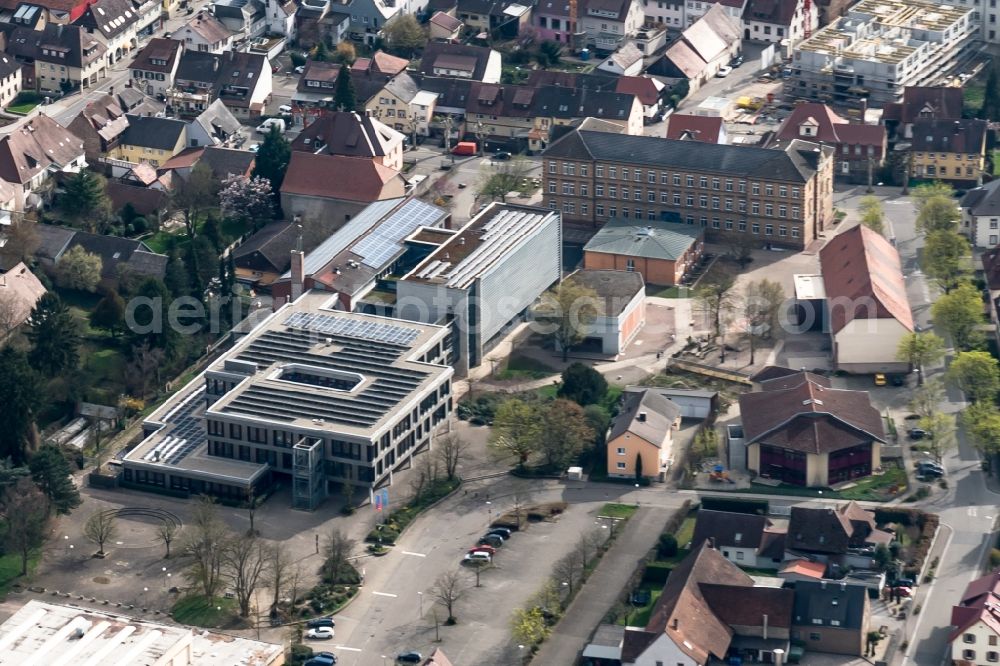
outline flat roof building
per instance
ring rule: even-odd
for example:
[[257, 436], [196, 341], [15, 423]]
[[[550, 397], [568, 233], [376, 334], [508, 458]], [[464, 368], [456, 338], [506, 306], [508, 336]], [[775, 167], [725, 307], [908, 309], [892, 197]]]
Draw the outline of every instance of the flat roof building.
[[280, 666], [285, 663], [284, 646], [200, 630], [196, 632], [187, 627], [155, 623], [131, 617], [67, 605], [30, 600], [0, 626], [0, 665], [51, 664], [73, 664], [77, 666], [103, 666], [111, 664], [158, 666], [214, 666], [224, 664], [248, 666]]
[[184, 495], [205, 493], [241, 501], [281, 477], [291, 477], [294, 508], [314, 510], [326, 495], [345, 483], [369, 489], [392, 482], [392, 471], [408, 463], [414, 452], [429, 446], [433, 430], [451, 411], [448, 329], [439, 326], [340, 311], [336, 295], [311, 290], [265, 319], [188, 385], [147, 418], [143, 425], [146, 438], [123, 459], [123, 486], [144, 488], [149, 486]]
[[493, 202], [436, 249], [397, 283], [397, 316], [418, 321], [451, 322], [456, 339], [455, 371], [462, 374], [482, 363], [492, 341], [498, 340], [510, 323], [519, 320], [527, 309], [543, 292], [560, 279], [562, 262], [561, 219], [558, 213], [544, 209]]
[[857, 107], [865, 97], [871, 106], [881, 107], [899, 100], [907, 86], [931, 85], [949, 73], [960, 53], [970, 44], [978, 27], [974, 8], [931, 3], [924, 0], [862, 0], [843, 15], [797, 45], [791, 67], [792, 73], [785, 85], [785, 95], [792, 99], [803, 98]]

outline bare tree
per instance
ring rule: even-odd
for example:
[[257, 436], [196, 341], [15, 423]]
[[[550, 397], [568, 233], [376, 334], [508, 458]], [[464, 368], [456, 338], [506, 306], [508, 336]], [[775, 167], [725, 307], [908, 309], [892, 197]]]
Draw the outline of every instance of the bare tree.
[[222, 549], [222, 557], [223, 569], [232, 584], [240, 610], [241, 617], [248, 617], [250, 613], [250, 602], [268, 562], [269, 554], [263, 541], [252, 535], [243, 535], [227, 540]]
[[5, 232], [6, 243], [0, 249], [0, 257], [7, 259], [10, 263], [14, 264], [32, 257], [39, 246], [39, 240], [35, 228], [37, 223], [21, 220], [11, 225]]
[[248, 534], [252, 536], [257, 534], [255, 527], [255, 513], [259, 505], [257, 498], [252, 489], [251, 489], [245, 503], [245, 507], [247, 511], [249, 520], [249, 527]]
[[455, 434], [450, 433], [442, 436], [437, 439], [437, 452], [445, 473], [448, 480], [456, 479], [458, 466], [464, 458], [470, 444]]
[[301, 562], [297, 562], [292, 568], [289, 576], [288, 589], [289, 596], [290, 612], [294, 612], [297, 602], [303, 575]]
[[411, 474], [411, 479], [410, 484], [413, 491], [415, 500], [419, 500], [425, 491], [429, 489], [437, 481], [439, 474], [438, 460], [433, 456], [429, 456], [425, 455], [420, 457], [415, 464]]
[[437, 603], [444, 607], [447, 612], [446, 624], [452, 625], [456, 623], [456, 619], [454, 615], [454, 606], [464, 593], [465, 589], [458, 571], [450, 571], [439, 576], [432, 591]]
[[150, 380], [154, 378], [159, 386], [159, 370], [165, 354], [163, 350], [158, 348], [151, 348], [147, 341], [133, 349], [133, 359], [124, 368], [124, 381], [127, 388], [132, 394], [140, 398], [144, 398], [148, 395]]
[[194, 562], [187, 575], [194, 584], [200, 586], [205, 596], [212, 598], [216, 596], [222, 585], [223, 548], [229, 537], [228, 531], [219, 516], [217, 507], [210, 497], [202, 496], [192, 514], [188, 540], [185, 546], [185, 551], [194, 558]]
[[104, 510], [100, 510], [90, 515], [84, 527], [84, 536], [99, 547], [98, 555], [105, 556], [104, 545], [105, 543], [116, 538], [118, 532], [116, 518], [113, 512]]
[[522, 490], [516, 490], [513, 496], [513, 505], [517, 529], [520, 530], [522, 523], [522, 515], [526, 509], [526, 504], [530, 498], [530, 496]]
[[47, 503], [44, 495], [30, 477], [24, 475], [13, 485], [7, 487], [4, 492], [2, 506], [5, 525], [4, 543], [8, 550], [21, 556], [21, 575], [27, 575], [28, 561], [32, 550], [41, 545], [43, 540], [48, 517]]
[[157, 530], [158, 539], [163, 542], [166, 550], [165, 555], [165, 559], [170, 559], [170, 549], [171, 543], [175, 540], [179, 527], [177, 524], [171, 521], [167, 521], [160, 524]]
[[471, 568], [475, 579], [475, 587], [481, 587], [481, 577], [482, 573], [495, 567], [491, 560], [490, 561], [482, 560], [473, 560], [468, 563]]
[[9, 289], [7, 290], [0, 290], [0, 341], [4, 340], [21, 322], [21, 318], [22, 310], [17, 299]]
[[272, 613], [280, 601], [281, 594], [287, 584], [290, 576], [291, 562], [288, 551], [283, 542], [275, 542], [271, 548], [269, 560], [269, 584], [273, 594], [271, 606]]
[[579, 558], [576, 550], [567, 554], [557, 561], [553, 568], [553, 579], [563, 588], [565, 588], [568, 595], [571, 597], [582, 574], [582, 569], [579, 564]]
[[339, 583], [344, 577], [348, 570], [352, 568], [349, 558], [356, 542], [347, 537], [341, 530], [335, 528], [327, 539], [326, 550], [326, 559], [322, 567], [322, 572], [326, 581], [330, 583]]

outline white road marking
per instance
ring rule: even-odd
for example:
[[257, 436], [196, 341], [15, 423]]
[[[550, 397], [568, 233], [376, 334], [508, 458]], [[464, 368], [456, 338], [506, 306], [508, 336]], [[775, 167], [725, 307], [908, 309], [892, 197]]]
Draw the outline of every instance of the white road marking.
[[398, 596], [397, 594], [380, 592], [376, 591], [372, 593], [375, 595], [393, 598], [397, 598]]
[[340, 645], [331, 646], [335, 649], [346, 651], [357, 652], [362, 652], [362, 648], [357, 648]]
[[403, 551], [401, 552], [405, 555], [414, 556], [423, 558], [426, 557], [426, 554], [408, 551]]
[[977, 508], [974, 506], [969, 506], [967, 509], [967, 514], [972, 517], [975, 517], [977, 514]]

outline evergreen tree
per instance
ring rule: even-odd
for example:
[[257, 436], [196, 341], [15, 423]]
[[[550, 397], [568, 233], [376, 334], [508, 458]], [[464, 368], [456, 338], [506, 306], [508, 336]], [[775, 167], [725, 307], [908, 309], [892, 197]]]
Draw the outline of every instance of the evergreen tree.
[[984, 93], [983, 103], [977, 117], [983, 120], [994, 121], [1000, 120], [1000, 80], [998, 80], [997, 67], [991, 66], [989, 72]]
[[60, 207], [69, 217], [77, 219], [87, 216], [94, 216], [97, 212], [107, 208], [107, 201], [105, 196], [103, 179], [86, 169], [82, 169], [66, 181], [64, 185], [64, 193], [60, 198]]
[[0, 430], [0, 457], [10, 460], [14, 466], [21, 465], [26, 461], [26, 451], [33, 438], [34, 419], [40, 406], [43, 389], [41, 379], [29, 363], [25, 354], [8, 345], [0, 349]]
[[354, 111], [357, 106], [357, 98], [353, 82], [350, 75], [350, 68], [344, 64], [338, 72], [335, 83], [334, 100], [334, 108], [345, 111]]
[[141, 348], [145, 344], [150, 349], [161, 349], [168, 358], [176, 351], [179, 333], [170, 326], [167, 314], [172, 299], [169, 291], [162, 281], [154, 277], [149, 277], [141, 283], [136, 291], [136, 296], [148, 300], [149, 306], [137, 307], [133, 315], [135, 326], [132, 330], [132, 348]]
[[196, 298], [201, 299], [204, 293], [205, 287], [204, 281], [202, 280], [199, 259], [199, 254], [196, 250], [193, 242], [188, 244], [185, 251], [186, 259], [184, 263], [186, 271], [188, 283], [190, 287], [190, 293]]
[[231, 252], [227, 257], [227, 268], [229, 279], [228, 288], [229, 286], [228, 292], [231, 292], [236, 283], [236, 268], [234, 258]]
[[202, 230], [202, 235], [209, 239], [217, 253], [222, 251], [223, 241], [220, 228], [218, 217], [214, 212], [210, 211], [207, 215]]
[[108, 289], [89, 317], [92, 326], [109, 331], [115, 338], [124, 326], [125, 303], [116, 290]]
[[288, 142], [274, 125], [265, 137], [257, 153], [253, 175], [265, 178], [271, 183], [272, 192], [279, 192], [281, 184], [284, 178], [288, 165], [291, 153], [290, 146]]
[[79, 331], [68, 308], [54, 292], [47, 292], [38, 301], [29, 318], [29, 328], [27, 335], [32, 344], [29, 359], [33, 367], [38, 369], [44, 376], [53, 377], [68, 369], [75, 368], [79, 361]]
[[188, 278], [187, 268], [176, 249], [171, 250], [165, 273], [164, 281], [171, 294], [176, 298], [190, 293], [190, 284]]
[[75, 508], [81, 504], [80, 494], [72, 480], [70, 467], [65, 457], [57, 447], [51, 445], [47, 445], [40, 448], [38, 452], [30, 459], [29, 466], [32, 477], [39, 488], [49, 500], [49, 512], [53, 511], [59, 514], [68, 514]]

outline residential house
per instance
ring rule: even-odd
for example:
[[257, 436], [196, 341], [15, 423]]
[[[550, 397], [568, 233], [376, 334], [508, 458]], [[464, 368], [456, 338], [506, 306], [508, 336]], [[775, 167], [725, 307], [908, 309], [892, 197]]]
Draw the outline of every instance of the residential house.
[[296, 39], [296, 16], [298, 9], [298, 4], [293, 0], [264, 0], [266, 19], [266, 33], [270, 35], [281, 35], [288, 39]]
[[218, 19], [206, 10], [201, 10], [182, 27], [173, 32], [172, 38], [182, 42], [186, 50], [200, 51], [220, 54], [233, 48], [234, 42], [234, 34]]
[[372, 159], [384, 166], [400, 172], [403, 168], [403, 143], [404, 135], [376, 119], [369, 116], [362, 116], [353, 111], [347, 112], [332, 111], [324, 113], [307, 125], [291, 144], [291, 150], [327, 155], [340, 155]]
[[88, 103], [66, 128], [83, 142], [87, 163], [96, 164], [100, 158], [105, 156], [117, 147], [122, 134], [128, 129], [129, 123], [125, 111], [112, 95], [102, 95]]
[[643, 52], [632, 42], [626, 42], [599, 64], [597, 70], [615, 75], [634, 77], [642, 73], [644, 65]]
[[648, 76], [621, 76], [616, 79], [615, 93], [634, 94], [643, 108], [643, 117], [644, 123], [658, 122], [662, 117], [664, 111], [663, 96], [666, 85], [659, 80]]
[[[350, 30], [351, 18], [349, 14], [344, 12], [331, 11], [331, 3], [323, 2], [322, 4], [310, 3], [302, 3], [294, 14], [294, 31], [298, 45], [308, 51], [321, 41], [327, 41], [335, 44], [348, 39]], [[334, 3], [333, 7], [341, 6]]]
[[24, 88], [23, 73], [22, 67], [13, 57], [0, 53], [0, 107], [5, 108], [13, 102]]
[[454, 368], [457, 374], [463, 375], [484, 362], [491, 343], [498, 337], [506, 334], [512, 321], [517, 321], [542, 293], [561, 278], [561, 222], [559, 214], [544, 209], [493, 202], [488, 205], [459, 230], [446, 239], [397, 283], [397, 316], [430, 323], [454, 318], [455, 348]]
[[697, 548], [707, 540], [728, 560], [737, 566], [759, 569], [774, 569], [780, 566], [785, 557], [785, 530], [777, 527], [767, 517], [763, 515], [701, 509], [697, 514], [695, 528], [690, 548]]
[[781, 650], [787, 655], [790, 642], [794, 593], [790, 590], [756, 585], [752, 579], [705, 541], [691, 552], [671, 573], [644, 628], [626, 627], [619, 658], [623, 666], [652, 666], [657, 663], [684, 666], [703, 666], [736, 658], [743, 662], [775, 662], [775, 651]]
[[[994, 180], [970, 190], [960, 199], [960, 206], [962, 213], [960, 228], [961, 232], [969, 238], [975, 248], [994, 248], [988, 251], [993, 252], [1000, 240], [1000, 180]], [[985, 254], [983, 260], [985, 265], [986, 259]]]
[[884, 106], [882, 120], [887, 130], [889, 143], [908, 142], [914, 138], [914, 123], [918, 120], [960, 120], [963, 116], [963, 97], [961, 88], [948, 86], [925, 87], [917, 86], [909, 86], [904, 89], [901, 101], [888, 103]]
[[147, 39], [153, 36], [162, 26], [162, 4], [161, 0], [133, 0], [133, 4], [135, 8], [137, 38]]
[[486, 83], [499, 84], [501, 76], [501, 56], [499, 52], [489, 48], [470, 45], [439, 42], [431, 42], [426, 45], [421, 57], [419, 72], [426, 76], [464, 78]]
[[888, 546], [894, 538], [894, 534], [878, 528], [872, 511], [863, 509], [856, 502], [850, 501], [833, 508], [825, 505], [813, 504], [796, 505], [791, 508], [786, 540], [786, 549], [795, 554], [826, 561], [849, 555], [854, 551], [864, 556], [863, 560], [854, 563], [865, 567], [871, 564], [871, 557], [863, 553], [879, 545]]
[[959, 603], [952, 607], [951, 628], [948, 638], [950, 644], [951, 662], [957, 666], [987, 666], [1000, 661], [1000, 582], [1000, 572], [993, 571], [970, 582], [965, 589]]
[[411, 134], [415, 131], [417, 135], [426, 137], [431, 135], [431, 129], [436, 114], [439, 95], [437, 93], [421, 89], [412, 99], [410, 103], [410, 122], [407, 127]]
[[567, 221], [596, 228], [627, 213], [632, 220], [670, 219], [680, 213], [687, 225], [699, 224], [709, 240], [751, 236], [755, 242], [802, 249], [832, 222], [832, 149], [799, 140], [780, 152], [761, 148], [678, 141], [654, 137], [618, 135], [577, 129], [554, 141], [543, 153], [543, 204], [562, 212]]
[[660, 387], [626, 386], [625, 392], [651, 390], [668, 399], [681, 410], [681, 417], [685, 419], [711, 420], [718, 411], [719, 397], [717, 392], [708, 390], [682, 389]]
[[175, 77], [184, 47], [182, 43], [176, 40], [160, 38], [153, 38], [138, 52], [129, 67], [132, 85], [142, 90], [148, 95], [153, 95], [165, 97], [167, 90], [173, 87]]
[[361, 41], [367, 44], [373, 44], [379, 37], [382, 30], [389, 21], [402, 12], [402, 2], [396, 2], [392, 0], [353, 0], [348, 4], [344, 5], [343, 10], [350, 15], [350, 31], [349, 35], [352, 40]]
[[694, 93], [705, 83], [715, 77], [721, 68], [728, 65], [732, 58], [741, 50], [741, 35], [738, 21], [731, 19], [720, 5], [714, 4], [705, 14], [682, 32], [679, 38], [669, 45], [662, 58], [652, 65], [649, 72], [663, 76], [687, 80], [690, 93]]
[[673, 450], [673, 432], [678, 429], [681, 421], [681, 410], [669, 400], [654, 391], [624, 393], [620, 410], [611, 423], [606, 441], [607, 471], [609, 477], [637, 479], [641, 478], [662, 481], [673, 462], [675, 454]]
[[981, 260], [984, 270], [984, 277], [989, 296], [988, 309], [993, 327], [994, 337], [1000, 345], [1000, 246], [996, 246], [982, 253]]
[[511, 39], [517, 36], [521, 28], [529, 24], [531, 13], [528, 5], [514, 2], [510, 0], [458, 0], [455, 14], [470, 30], [478, 31], [484, 40], [485, 35], [494, 31], [503, 39]]
[[91, 88], [107, 75], [107, 48], [103, 42], [88, 33], [86, 29], [76, 25], [66, 25], [46, 24], [42, 30], [36, 31], [18, 27], [9, 35], [9, 40], [26, 39], [18, 53], [24, 58], [29, 49], [33, 54], [36, 89], [46, 92], [62, 92], [65, 87], [80, 88]]
[[[287, 171], [280, 189], [281, 205], [286, 217], [301, 219], [305, 226], [322, 220], [341, 226], [360, 213], [369, 203], [404, 196], [405, 182], [399, 172], [384, 166], [377, 161], [368, 158], [317, 154], [295, 151], [291, 155]], [[337, 178], [331, 178], [330, 174], [337, 174]]]
[[[973, 7], [944, 5], [920, 0], [862, 0], [852, 6], [843, 17], [835, 19], [798, 44], [784, 86], [786, 97], [829, 102], [836, 106], [879, 107], [900, 100], [907, 86], [918, 86], [935, 80], [964, 52], [975, 37], [976, 27]], [[897, 41], [904, 32], [909, 36], [905, 46]], [[912, 30], [915, 25], [927, 26], [927, 30]]]
[[263, 36], [267, 27], [267, 14], [263, 0], [212, 0], [212, 14], [233, 34], [235, 39], [239, 41], [251, 41]]
[[[326, 62], [308, 61], [298, 81], [295, 93], [291, 99], [295, 106], [309, 109], [329, 106], [333, 107], [335, 83], [341, 64]], [[355, 76], [352, 71], [352, 82], [355, 82], [355, 93], [359, 100], [367, 100], [374, 91], [381, 90], [385, 83], [381, 76], [375, 82], [368, 76], [366, 82], [370, 85], [364, 86], [358, 86], [360, 77]]]
[[600, 52], [610, 53], [619, 49], [628, 39], [635, 37], [644, 24], [645, 18], [644, 4], [639, 0], [588, 0], [580, 7], [578, 18], [580, 31], [585, 33], [586, 45]]
[[422, 126], [422, 120], [426, 112], [420, 108], [426, 99], [425, 94], [434, 96], [433, 110], [427, 130], [429, 136], [443, 138], [447, 122], [450, 129], [449, 146], [453, 146], [455, 141], [465, 134], [465, 113], [472, 82], [464, 79], [436, 77], [428, 77], [418, 74], [412, 76], [421, 89], [413, 102], [418, 119], [418, 124]]
[[222, 54], [184, 50], [177, 68], [173, 86], [167, 91], [168, 105], [180, 116], [197, 116], [215, 100], [219, 98], [237, 119], [251, 123], [262, 114], [272, 92], [272, 71], [266, 54], [238, 52], [230, 50]]
[[187, 124], [186, 146], [190, 147], [223, 145], [233, 143], [240, 136], [241, 124], [220, 99], [217, 99]]
[[19, 262], [8, 271], [0, 273], [0, 311], [0, 344], [13, 331], [20, 326], [27, 320], [38, 301], [46, 292], [45, 287], [23, 262]]
[[[378, 119], [400, 132], [411, 133], [416, 125], [415, 111], [411, 106], [421, 91], [414, 80], [407, 72], [403, 72], [388, 79], [382, 88], [364, 103], [364, 109], [365, 113]], [[363, 73], [358, 76], [378, 79], [382, 76], [378, 74], [369, 75]]]
[[820, 652], [863, 657], [867, 646], [867, 635], [870, 629], [871, 611], [868, 589], [861, 585], [850, 584], [846, 581], [821, 581], [797, 581], [794, 586], [794, 600], [792, 622], [792, 638], [801, 642], [807, 651]]
[[[301, 234], [304, 252], [303, 285], [307, 288], [336, 294], [337, 307], [346, 311], [366, 309], [362, 301], [389, 275], [404, 275], [454, 232], [448, 228], [450, 217], [448, 212], [411, 196], [373, 202], [347, 223], [331, 233], [328, 226], [321, 223], [304, 227]], [[285, 267], [271, 286], [272, 296], [279, 299], [291, 297], [292, 275], [288, 270], [290, 262], [287, 256], [282, 260], [279, 253], [269, 248], [273, 243], [279, 247], [288, 240], [284, 233], [262, 252], [274, 268]], [[266, 279], [266, 271], [260, 280]]]
[[571, 44], [574, 30], [570, 20], [570, 0], [539, 0], [533, 11], [533, 24], [540, 39], [555, 41], [564, 44]]
[[407, 70], [410, 64], [408, 59], [402, 58], [386, 53], [380, 49], [370, 57], [356, 59], [351, 65], [351, 69], [352, 73], [379, 75], [391, 77], [395, 76]]
[[134, 164], [147, 163], [155, 167], [159, 166], [182, 151], [187, 145], [187, 122], [176, 119], [128, 115], [128, 128], [120, 135], [117, 146], [110, 151], [109, 156], [114, 159]]
[[809, 0], [748, 0], [742, 18], [744, 29], [744, 39], [749, 41], [779, 44], [785, 53], [790, 54], [794, 46], [817, 30], [819, 26], [819, 10], [817, 4]]
[[14, 185], [17, 189], [15, 210], [37, 207], [44, 195], [40, 191], [53, 175], [59, 173], [75, 173], [86, 166], [83, 142], [68, 130], [47, 115], [39, 114], [21, 122], [0, 139], [0, 179]]
[[722, 117], [712, 117], [675, 113], [667, 119], [666, 139], [689, 140], [724, 145], [729, 143], [728, 137]]
[[139, 17], [132, 0], [95, 0], [75, 23], [85, 29], [87, 35], [94, 37], [105, 45], [108, 66], [114, 65], [138, 46]]
[[464, 24], [457, 18], [442, 11], [437, 11], [430, 19], [428, 23], [430, 39], [434, 41], [453, 42], [458, 42], [464, 28]]
[[238, 150], [217, 146], [207, 146], [204, 150], [199, 161], [208, 165], [217, 180], [223, 181], [232, 176], [241, 176], [247, 178], [251, 177], [254, 168], [255, 154], [244, 150]]
[[821, 270], [826, 299], [825, 315], [831, 337], [835, 369], [849, 373], [908, 372], [912, 369], [896, 358], [900, 340], [915, 330], [899, 255], [895, 247], [882, 235], [863, 225], [857, 225], [833, 237], [820, 251]]
[[939, 120], [935, 119], [917, 119], [913, 124], [913, 134], [910, 151], [910, 175], [918, 179], [930, 178], [946, 181], [959, 186], [976, 186], [982, 183], [985, 166], [986, 142], [988, 122], [984, 120], [972, 119]]
[[764, 382], [762, 391], [740, 394], [739, 401], [748, 470], [760, 476], [796, 486], [823, 487], [868, 476], [881, 467], [881, 447], [886, 440], [881, 414], [871, 405], [868, 392], [832, 388], [828, 379], [801, 371], [797, 376]]
[[279, 221], [266, 225], [232, 250], [237, 280], [256, 289], [267, 288], [289, 269], [291, 260], [291, 252], [296, 248], [300, 233], [299, 226], [291, 222]]
[[681, 283], [698, 263], [704, 248], [705, 230], [701, 227], [680, 223], [680, 218], [674, 214], [666, 219], [644, 220], [640, 218], [633, 220], [626, 217], [609, 219], [584, 246], [584, 268], [591, 270], [621, 270], [639, 273], [648, 284], [670, 286]]
[[886, 156], [887, 146], [887, 134], [884, 126], [858, 123], [852, 123], [836, 114], [830, 107], [824, 104], [806, 102], [795, 106], [768, 141], [767, 148], [779, 148], [796, 139], [823, 143], [834, 147], [836, 163], [834, 177], [852, 182], [874, 182]]
[[583, 269], [575, 272], [566, 278], [569, 283], [591, 290], [596, 296], [594, 317], [586, 324], [581, 347], [598, 350], [604, 355], [613, 356], [623, 353], [645, 324], [645, 287], [641, 273], [610, 270], [589, 270]]
[[34, 256], [46, 271], [52, 273], [65, 252], [76, 246], [90, 253], [98, 255], [102, 260], [101, 285], [116, 289], [123, 280], [135, 280], [147, 277], [164, 278], [168, 257], [154, 252], [141, 241], [111, 236], [100, 235], [52, 225], [36, 225], [35, 232], [40, 244]]
[[563, 72], [548, 70], [533, 70], [525, 81], [525, 85], [538, 88], [545, 86], [556, 86], [635, 95], [643, 108], [643, 123], [658, 121], [664, 110], [662, 97], [666, 86], [657, 79], [646, 76], [619, 76], [598, 69], [589, 74]]
[[130, 204], [138, 215], [150, 220], [162, 221], [168, 212], [171, 197], [159, 181], [152, 188], [143, 185], [121, 180], [109, 179], [105, 185], [105, 194], [108, 198], [113, 210], [121, 210], [126, 204]]
[[778, 570], [777, 577], [790, 583], [796, 583], [801, 581], [816, 582], [824, 579], [827, 567], [825, 562], [806, 559], [793, 559], [788, 561]]
[[[718, 7], [731, 19], [734, 25], [741, 26], [745, 12], [748, 0], [695, 0], [691, 2], [681, 3], [673, 8], [668, 4], [667, 9], [668, 19], [672, 17], [674, 21], [666, 20], [664, 24], [675, 28], [680, 26], [689, 27], [700, 19], [713, 8]], [[679, 14], [681, 18], [679, 23], [676, 19]]]

